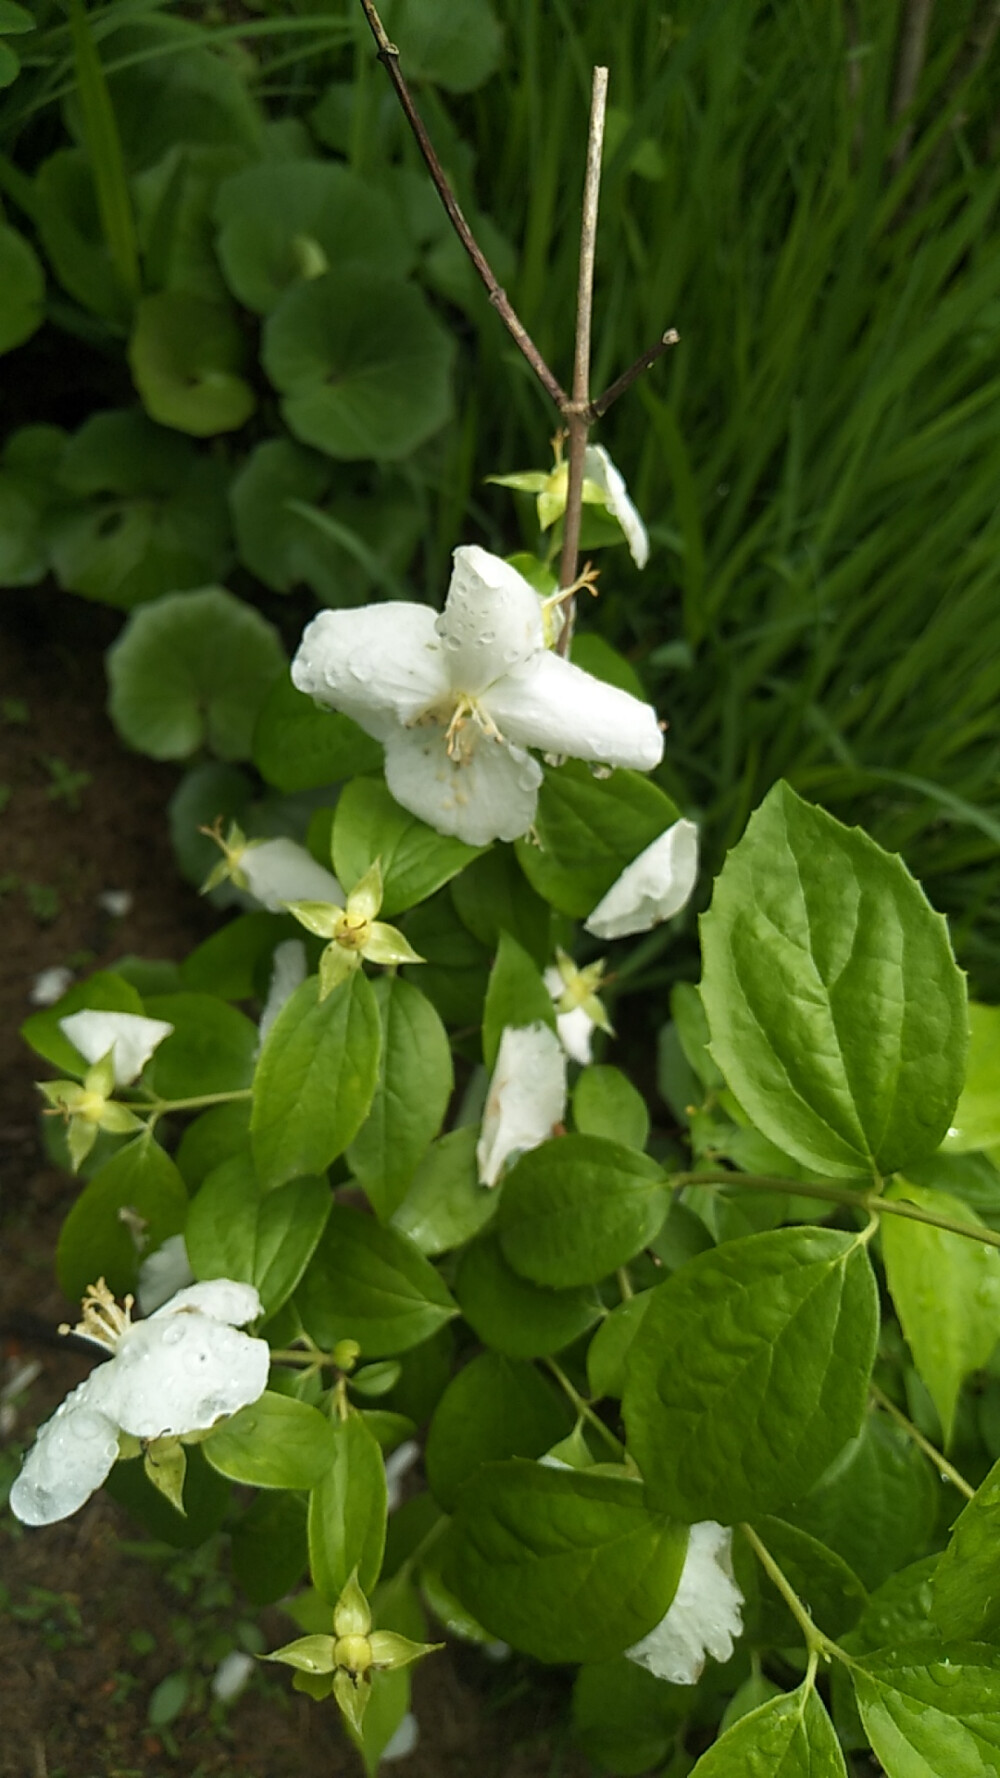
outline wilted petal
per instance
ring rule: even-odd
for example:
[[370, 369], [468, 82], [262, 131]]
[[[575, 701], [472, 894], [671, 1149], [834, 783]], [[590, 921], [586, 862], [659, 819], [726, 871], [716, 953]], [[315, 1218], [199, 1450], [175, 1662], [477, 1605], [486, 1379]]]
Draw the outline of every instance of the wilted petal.
[[458, 547], [453, 553], [454, 566], [445, 607], [435, 626], [445, 645], [450, 683], [455, 689], [473, 696], [545, 647], [542, 608], [538, 595], [518, 571], [500, 558], [474, 545]]
[[475, 740], [467, 757], [452, 759], [447, 752], [445, 730], [435, 722], [396, 731], [387, 741], [385, 768], [387, 785], [396, 801], [443, 834], [453, 836], [473, 846], [483, 846], [495, 839], [512, 840], [526, 833], [534, 820], [542, 771], [522, 750], [481, 734]]
[[220, 1418], [231, 1414], [257, 1400], [266, 1387], [270, 1354], [267, 1342], [250, 1337], [198, 1310], [177, 1311], [180, 1299], [213, 1287], [194, 1285], [146, 1321], [136, 1323], [120, 1343], [111, 1366], [113, 1387], [106, 1404], [122, 1429], [143, 1440], [208, 1429]]
[[625, 481], [603, 446], [591, 445], [585, 450], [584, 477], [595, 483], [604, 493], [608, 509], [619, 523], [634, 561], [640, 569], [645, 567], [649, 554], [649, 541], [645, 525], [629, 495]]
[[72, 1013], [59, 1021], [59, 1028], [89, 1064], [94, 1065], [111, 1051], [115, 1086], [130, 1085], [139, 1075], [158, 1045], [173, 1032], [174, 1027], [167, 1022], [129, 1013], [87, 1009]]
[[221, 1278], [191, 1283], [178, 1290], [170, 1300], [157, 1310], [153, 1319], [158, 1321], [182, 1311], [195, 1311], [218, 1322], [240, 1327], [259, 1317], [263, 1311], [259, 1294], [254, 1286], [246, 1283]]
[[344, 893], [335, 876], [316, 861], [306, 848], [289, 838], [283, 836], [248, 845], [238, 859], [238, 869], [246, 880], [248, 892], [269, 912], [282, 912], [285, 902], [311, 900], [343, 906]]
[[10, 1506], [16, 1517], [32, 1527], [53, 1523], [74, 1513], [106, 1479], [118, 1455], [118, 1425], [103, 1409], [104, 1379], [111, 1366], [102, 1365], [70, 1394], [40, 1430], [10, 1491]]
[[558, 1037], [547, 1025], [539, 1022], [523, 1027], [504, 1028], [485, 1105], [481, 1133], [476, 1152], [480, 1183], [495, 1186], [508, 1159], [547, 1140], [564, 1118], [566, 1105], [566, 1061]]
[[658, 765], [663, 753], [663, 737], [653, 708], [624, 691], [602, 681], [547, 649], [488, 689], [480, 702], [504, 736], [515, 743], [584, 760], [647, 771]]
[[398, 723], [408, 723], [448, 693], [450, 683], [445, 649], [435, 630], [436, 615], [431, 608], [408, 602], [389, 602], [351, 610], [322, 612], [308, 625], [292, 664], [292, 679], [297, 688], [327, 705], [352, 717], [367, 733], [383, 741]]
[[143, 1316], [150, 1316], [183, 1288], [194, 1282], [183, 1235], [178, 1233], [168, 1238], [142, 1261], [139, 1270], [136, 1297]]
[[308, 972], [305, 948], [302, 942], [296, 939], [287, 939], [277, 946], [273, 954], [271, 977], [267, 997], [259, 1023], [259, 1044], [261, 1047], [284, 1005], [306, 978]]
[[654, 925], [675, 916], [687, 903], [696, 883], [698, 867], [698, 830], [695, 823], [682, 819], [672, 825], [630, 863], [585, 922], [586, 929], [600, 938], [615, 938], [648, 930]]
[[731, 1531], [714, 1521], [704, 1521], [691, 1526], [688, 1548], [678, 1590], [665, 1617], [645, 1638], [625, 1652], [629, 1658], [660, 1678], [676, 1684], [695, 1684], [701, 1675], [708, 1654], [721, 1663], [732, 1657], [734, 1641], [742, 1632], [742, 1594], [734, 1579], [731, 1558]]

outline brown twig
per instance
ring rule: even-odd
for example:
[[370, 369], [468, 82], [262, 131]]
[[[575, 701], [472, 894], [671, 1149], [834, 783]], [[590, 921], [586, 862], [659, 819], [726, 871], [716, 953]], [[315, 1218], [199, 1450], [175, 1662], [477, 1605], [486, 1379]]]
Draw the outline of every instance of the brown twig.
[[[925, 60], [927, 37], [935, 0], [908, 0], [905, 16], [901, 27], [892, 112], [894, 122], [898, 123], [912, 110]], [[890, 157], [892, 172], [899, 173], [907, 158], [914, 138], [914, 122], [911, 116], [902, 129]]]
[[635, 360], [603, 393], [589, 404], [588, 415], [592, 421], [602, 417], [619, 397], [670, 348], [679, 342], [679, 333], [674, 329], [668, 329], [657, 342]]
[[386, 70], [446, 212], [461, 243], [488, 293], [489, 299], [524, 357], [560, 412], [566, 412], [570, 400], [522, 323], [474, 237], [447, 179], [399, 67], [399, 50], [389, 39], [372, 0], [360, 0], [376, 45], [377, 55]]
[[[585, 455], [590, 423], [589, 385], [595, 255], [602, 154], [607, 99], [608, 69], [596, 66], [593, 71], [590, 117], [581, 224], [572, 399], [565, 412], [568, 434], [568, 480], [560, 570], [560, 587], [570, 587], [576, 581], [582, 506]], [[567, 601], [564, 626], [559, 642], [560, 652], [566, 653], [572, 633], [572, 601]]]

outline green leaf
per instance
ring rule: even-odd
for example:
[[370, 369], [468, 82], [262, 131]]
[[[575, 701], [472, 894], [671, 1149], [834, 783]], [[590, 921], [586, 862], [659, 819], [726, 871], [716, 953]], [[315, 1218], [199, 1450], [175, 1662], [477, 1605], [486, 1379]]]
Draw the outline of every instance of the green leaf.
[[214, 1468], [234, 1481], [262, 1488], [308, 1489], [314, 1486], [327, 1471], [333, 1459], [334, 1437], [332, 1425], [317, 1409], [285, 1395], [267, 1390], [256, 1402], [238, 1412], [216, 1430], [200, 1445], [204, 1455]]
[[357, 1339], [365, 1358], [392, 1356], [424, 1341], [457, 1313], [457, 1306], [433, 1266], [407, 1238], [393, 1229], [381, 1227], [372, 1216], [335, 1204], [320, 1244], [295, 1299], [304, 1326], [318, 1344], [328, 1351], [341, 1338]]
[[478, 856], [477, 849], [438, 833], [395, 803], [382, 779], [359, 778], [345, 787], [338, 801], [333, 831], [333, 861], [335, 873], [347, 889], [354, 885], [378, 858], [381, 862], [383, 882], [382, 919], [387, 919], [423, 901]]
[[551, 910], [529, 885], [510, 846], [495, 845], [471, 863], [453, 882], [451, 890], [452, 899], [463, 925], [489, 950], [496, 951], [504, 933], [514, 935], [540, 970], [551, 960]]
[[[869, 1599], [865, 1587], [841, 1557], [801, 1529], [778, 1518], [766, 1517], [757, 1521], [754, 1528], [818, 1626], [829, 1637], [839, 1638], [856, 1624]], [[756, 1639], [765, 1648], [794, 1646], [802, 1634], [784, 1601], [762, 1570], [759, 1576], [762, 1609]]]
[[442, 1571], [445, 1584], [486, 1629], [544, 1662], [605, 1660], [633, 1645], [663, 1619], [676, 1591], [686, 1551], [688, 1531], [649, 1506], [644, 1489], [635, 1482], [512, 1460], [482, 1466], [462, 1488], [446, 1540]]
[[676, 805], [644, 775], [619, 769], [606, 778], [596, 778], [585, 764], [570, 760], [560, 767], [547, 769], [540, 792], [534, 831], [538, 842], [526, 839], [515, 842], [520, 865], [533, 888], [556, 909], [575, 918], [586, 918], [628, 864], [680, 816]]
[[406, 979], [386, 974], [375, 981], [374, 994], [383, 1031], [378, 1080], [369, 1114], [347, 1152], [348, 1163], [382, 1221], [388, 1221], [402, 1202], [419, 1163], [440, 1128], [455, 1085], [449, 1040], [438, 1014], [419, 989]]
[[462, 1484], [484, 1464], [511, 1457], [537, 1458], [567, 1435], [575, 1421], [568, 1403], [534, 1367], [488, 1351], [475, 1357], [454, 1377], [438, 1403], [428, 1433], [425, 1458], [428, 1485], [441, 1506], [449, 1513], [454, 1509]]
[[608, 1065], [593, 1065], [584, 1068], [577, 1079], [572, 1096], [573, 1119], [580, 1134], [609, 1138], [639, 1152], [644, 1150], [649, 1134], [649, 1116], [645, 1100], [627, 1077], [618, 1068]]
[[459, 1127], [433, 1143], [418, 1167], [405, 1197], [392, 1216], [392, 1225], [408, 1236], [422, 1252], [432, 1257], [466, 1244], [490, 1222], [499, 1207], [500, 1193], [484, 1189], [479, 1183], [476, 1150], [479, 1132], [477, 1125]]
[[0, 0], [0, 34], [19, 34], [36, 29], [36, 21], [28, 10], [16, 0]]
[[965, 1082], [942, 1146], [949, 1152], [960, 1153], [1000, 1146], [1000, 1007], [970, 1003], [968, 1009], [970, 1042]]
[[308, 1561], [305, 1503], [299, 1494], [282, 1491], [259, 1494], [231, 1528], [231, 1548], [233, 1574], [251, 1604], [261, 1606], [273, 1603], [289, 1594], [301, 1580]]
[[572, 1731], [574, 1741], [600, 1766], [628, 1778], [660, 1767], [687, 1712], [687, 1689], [669, 1685], [636, 1663], [622, 1656], [614, 1660], [581, 1666], [575, 1678], [572, 1701]]
[[371, 985], [360, 969], [323, 1001], [318, 1000], [318, 978], [310, 976], [287, 1001], [266, 1039], [256, 1070], [251, 1128], [254, 1157], [260, 1182], [266, 1191], [302, 1174], [321, 1174], [352, 1140], [368, 1112], [376, 1088], [381, 1034], [378, 1011]]
[[419, 974], [420, 986], [447, 1024], [459, 1027], [479, 1027], [481, 1020], [491, 957], [459, 921], [450, 894], [442, 890], [408, 914], [405, 924], [406, 936], [425, 960]]
[[661, 1168], [650, 1159], [605, 1138], [571, 1135], [547, 1142], [521, 1156], [505, 1180], [497, 1224], [504, 1255], [517, 1272], [537, 1283], [557, 1288], [597, 1282], [634, 1257], [652, 1239], [666, 1218], [671, 1188]]
[[174, 1030], [157, 1048], [144, 1083], [163, 1099], [177, 1099], [241, 1090], [251, 1085], [258, 1035], [256, 1027], [246, 1015], [212, 995], [187, 992], [149, 997], [144, 1004], [149, 1016], [172, 1023]]
[[1000, 1773], [1000, 1649], [977, 1643], [952, 1645], [942, 1650], [939, 1642], [929, 1641], [866, 1657], [851, 1669], [861, 1717], [875, 1753], [891, 1778], [987, 1778]]
[[611, 1396], [619, 1400], [624, 1394], [629, 1353], [646, 1313], [654, 1299], [654, 1291], [646, 1290], [622, 1301], [611, 1311], [598, 1329], [587, 1350], [587, 1372], [590, 1391], [595, 1399]]
[[698, 1761], [691, 1778], [763, 1778], [765, 1771], [768, 1778], [847, 1778], [847, 1768], [832, 1724], [810, 1681], [801, 1685], [796, 1691], [774, 1698], [739, 1719]]
[[192, 1204], [185, 1228], [185, 1242], [192, 1269], [199, 1280], [223, 1277], [253, 1284], [259, 1292], [266, 1317], [274, 1315], [297, 1286], [323, 1232], [333, 1199], [325, 1179], [296, 1178], [277, 1190], [262, 1194], [255, 1179], [249, 1154], [232, 1156], [207, 1176]]
[[112, 323], [116, 331], [127, 325], [132, 303], [122, 286], [103, 235], [94, 176], [87, 156], [83, 148], [60, 148], [40, 164], [33, 183], [34, 219], [48, 259], [61, 285], [82, 306]]
[[191, 992], [212, 995], [227, 1001], [240, 1001], [254, 998], [266, 988], [273, 954], [279, 942], [298, 935], [300, 929], [292, 918], [260, 911], [237, 916], [212, 934], [187, 955], [179, 968], [182, 987]]
[[985, 1226], [972, 1210], [951, 1196], [899, 1180], [886, 1194], [892, 1200], [913, 1203], [924, 1210], [970, 1226], [969, 1238], [891, 1215], [882, 1218], [882, 1245], [888, 1285], [919, 1374], [926, 1385], [940, 1417], [946, 1445], [950, 1444], [959, 1392], [966, 1378], [987, 1363], [1000, 1336], [1000, 1251], [975, 1240], [974, 1229]]
[[0, 89], [4, 89], [12, 84], [20, 72], [21, 64], [18, 56], [5, 41], [0, 41]]
[[463, 1255], [455, 1282], [455, 1293], [464, 1316], [485, 1345], [514, 1358], [533, 1358], [560, 1351], [594, 1325], [603, 1312], [600, 1297], [592, 1286], [569, 1290], [547, 1290], [525, 1280], [506, 1264], [496, 1239], [487, 1237], [471, 1244]]
[[285, 656], [276, 632], [255, 610], [218, 587], [170, 595], [133, 613], [107, 655], [112, 720], [127, 744], [157, 759], [184, 759], [206, 745], [223, 761], [250, 758], [255, 718], [273, 682], [284, 669]]
[[197, 1116], [185, 1129], [176, 1152], [177, 1164], [188, 1188], [194, 1192], [212, 1172], [239, 1151], [249, 1150], [249, 1133], [250, 1103], [244, 1099], [213, 1107]]
[[289, 289], [264, 324], [262, 355], [263, 367], [282, 397], [282, 413], [294, 436], [340, 460], [403, 458], [440, 428], [450, 416], [454, 344], [415, 285], [393, 279], [373, 278], [367, 271], [350, 268]]
[[99, 971], [83, 982], [75, 983], [57, 1003], [29, 1016], [21, 1027], [20, 1034], [33, 1051], [45, 1059], [63, 1075], [78, 1076], [84, 1071], [81, 1055], [59, 1028], [59, 1021], [76, 1011], [88, 1009], [143, 1014], [143, 1003], [136, 989], [122, 977], [112, 971]]
[[1, 224], [0, 229], [0, 353], [5, 353], [20, 345], [34, 334], [44, 318], [45, 284], [44, 270], [28, 240], [9, 225]]
[[408, 80], [427, 80], [453, 92], [466, 93], [483, 84], [499, 67], [503, 48], [503, 31], [489, 0], [450, 0], [444, 12], [435, 0], [390, 0], [384, 9], [386, 29], [398, 35], [402, 67]]
[[487, 1068], [493, 1070], [504, 1029], [509, 1026], [524, 1027], [540, 1021], [555, 1032], [556, 1026], [555, 1005], [541, 974], [532, 959], [510, 933], [500, 930], [497, 952], [487, 987], [482, 1026], [483, 1058]]
[[933, 1581], [933, 1617], [945, 1641], [970, 1639], [995, 1641], [1000, 1624], [1000, 1586], [997, 1579], [997, 1551], [1000, 1532], [1000, 1463], [996, 1463], [954, 1523], [947, 1547], [938, 1564]]
[[753, 1124], [787, 1153], [827, 1174], [888, 1173], [934, 1150], [947, 1130], [962, 1083], [967, 1039], [965, 985], [952, 954], [944, 918], [934, 912], [899, 858], [886, 853], [861, 831], [848, 829], [780, 784], [771, 791], [726, 862], [702, 925], [704, 973], [701, 991], [712, 1035], [712, 1054]]
[[[314, 529], [289, 505], [289, 501], [315, 502], [327, 497], [332, 479], [331, 465], [319, 456], [283, 438], [265, 439], [249, 454], [231, 484], [229, 494], [240, 561], [271, 590], [285, 594], [302, 582], [312, 585], [318, 568], [322, 585], [328, 578], [322, 567], [322, 549]], [[297, 694], [312, 709], [312, 701]]]
[[310, 698], [295, 689], [287, 673], [276, 678], [260, 710], [253, 737], [253, 760], [265, 781], [287, 794], [317, 788], [379, 768], [381, 761], [381, 746], [369, 737], [347, 716], [319, 709]]
[[[103, 1276], [113, 1293], [120, 1296], [136, 1289], [141, 1252], [156, 1250], [168, 1237], [183, 1230], [188, 1207], [187, 1193], [178, 1168], [155, 1141], [144, 1133], [119, 1151], [95, 1173], [73, 1205], [61, 1229], [56, 1254], [56, 1268], [61, 1290], [72, 1300], [82, 1297], [85, 1290]], [[140, 1252], [133, 1230], [141, 1231], [142, 1245]]]
[[793, 1228], [751, 1236], [697, 1257], [657, 1288], [631, 1349], [623, 1407], [629, 1447], [655, 1497], [678, 1516], [692, 1521], [712, 1516], [727, 1524], [781, 1507], [802, 1495], [861, 1426], [878, 1329], [877, 1291], [864, 1246], [856, 1236], [829, 1230]]
[[287, 290], [335, 266], [338, 276], [347, 268], [361, 270], [373, 284], [405, 276], [412, 262], [412, 250], [388, 196], [338, 162], [290, 159], [263, 163], [241, 170], [220, 184], [216, 200], [217, 250], [229, 288], [242, 304], [260, 314], [270, 314]]
[[783, 1517], [794, 1522], [838, 1553], [872, 1590], [879, 1586], [897, 1569], [925, 1553], [933, 1531], [941, 1488], [930, 1466], [912, 1442], [882, 1414], [869, 1413], [859, 1438], [853, 1441], [809, 1493], [783, 1511]]
[[151, 419], [199, 438], [239, 429], [256, 409], [256, 396], [245, 376], [245, 338], [232, 312], [220, 304], [185, 291], [171, 289], [141, 298], [136, 307], [135, 322], [128, 348], [128, 358], [135, 386]]
[[381, 1448], [360, 1414], [350, 1413], [346, 1420], [333, 1420], [333, 1451], [331, 1467], [314, 1486], [310, 1494], [308, 1527], [310, 1571], [314, 1587], [329, 1604], [335, 1605], [354, 1570], [363, 1593], [371, 1593], [381, 1570], [387, 1523], [386, 1473]]

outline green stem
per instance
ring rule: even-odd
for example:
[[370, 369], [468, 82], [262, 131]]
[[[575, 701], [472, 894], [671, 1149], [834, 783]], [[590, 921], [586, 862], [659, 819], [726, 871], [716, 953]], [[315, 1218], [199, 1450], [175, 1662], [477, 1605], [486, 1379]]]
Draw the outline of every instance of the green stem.
[[168, 1100], [157, 1098], [145, 1103], [134, 1103], [128, 1108], [138, 1113], [148, 1110], [150, 1114], [147, 1127], [152, 1130], [160, 1117], [174, 1111], [197, 1109], [219, 1104], [233, 1102], [252, 1098], [252, 1088], [229, 1091], [173, 1100]]
[[598, 1432], [613, 1451], [617, 1461], [625, 1457], [625, 1447], [604, 1423], [585, 1399], [581, 1396], [565, 1373], [553, 1358], [545, 1358], [545, 1365], [564, 1391], [577, 1411]]
[[723, 1185], [758, 1191], [781, 1192], [787, 1195], [804, 1196], [878, 1215], [886, 1214], [917, 1222], [1000, 1249], [1000, 1233], [982, 1225], [943, 1217], [901, 1200], [887, 1199], [875, 1192], [859, 1192], [837, 1187], [825, 1181], [802, 1181], [786, 1177], [746, 1175], [721, 1169], [673, 1175], [673, 1183], [679, 1187]]
[[616, 1277], [621, 1297], [623, 1302], [632, 1299], [634, 1294], [627, 1268], [623, 1266], [617, 1269]]
[[785, 1602], [803, 1634], [809, 1657], [809, 1671], [806, 1679], [814, 1675], [820, 1654], [826, 1659], [833, 1657], [846, 1661], [843, 1651], [816, 1626], [805, 1605], [796, 1593], [777, 1562], [750, 1525], [743, 1522], [739, 1528], [764, 1570]]
[[975, 1490], [939, 1450], [931, 1444], [915, 1425], [878, 1386], [873, 1383], [869, 1386], [872, 1400], [889, 1415], [934, 1464], [943, 1478], [948, 1480], [968, 1501], [974, 1498]]

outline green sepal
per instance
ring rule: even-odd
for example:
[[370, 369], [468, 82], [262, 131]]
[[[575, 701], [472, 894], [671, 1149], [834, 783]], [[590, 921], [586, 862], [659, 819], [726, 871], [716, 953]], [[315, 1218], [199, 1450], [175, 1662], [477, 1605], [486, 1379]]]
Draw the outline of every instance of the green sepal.
[[113, 1047], [96, 1063], [89, 1067], [84, 1076], [83, 1084], [86, 1092], [98, 1094], [105, 1099], [113, 1093], [116, 1083], [114, 1078]]
[[179, 1439], [170, 1436], [150, 1441], [144, 1452], [144, 1471], [151, 1484], [163, 1495], [179, 1514], [186, 1517], [186, 1510], [183, 1501], [183, 1491], [187, 1462], [186, 1453]]
[[357, 1734], [361, 1735], [364, 1714], [370, 1695], [370, 1681], [356, 1680], [344, 1669], [337, 1669], [333, 1681], [333, 1695], [344, 1717]]
[[67, 1145], [73, 1172], [78, 1172], [83, 1162], [91, 1152], [97, 1139], [97, 1126], [93, 1123], [74, 1116], [70, 1121], [67, 1132]]
[[384, 897], [384, 885], [381, 858], [377, 857], [355, 884], [348, 895], [348, 907], [352, 916], [373, 920], [381, 908]]
[[376, 921], [371, 924], [369, 940], [364, 947], [363, 954], [367, 960], [378, 965], [389, 966], [405, 964], [421, 963], [425, 961], [412, 947], [402, 933], [392, 926]]
[[360, 953], [347, 950], [333, 939], [321, 955], [319, 966], [319, 987], [318, 1000], [321, 1004], [360, 967]]
[[418, 1642], [392, 1631], [374, 1631], [369, 1638], [374, 1666], [381, 1670], [393, 1670], [407, 1665], [429, 1653], [434, 1652], [445, 1645], [438, 1643], [432, 1644]]
[[344, 920], [344, 910], [335, 904], [324, 902], [307, 900], [288, 902], [284, 904], [288, 912], [292, 914], [297, 921], [310, 932], [322, 938], [333, 939], [341, 928]]
[[337, 1638], [351, 1636], [367, 1636], [371, 1627], [371, 1611], [357, 1578], [356, 1568], [346, 1583], [334, 1609], [333, 1622]]
[[109, 1100], [102, 1112], [98, 1122], [101, 1129], [112, 1134], [127, 1134], [139, 1132], [145, 1128], [144, 1120], [123, 1104]]
[[335, 1668], [334, 1652], [335, 1638], [327, 1634], [312, 1634], [297, 1639], [263, 1657], [269, 1661], [286, 1664], [310, 1675], [331, 1674]]

